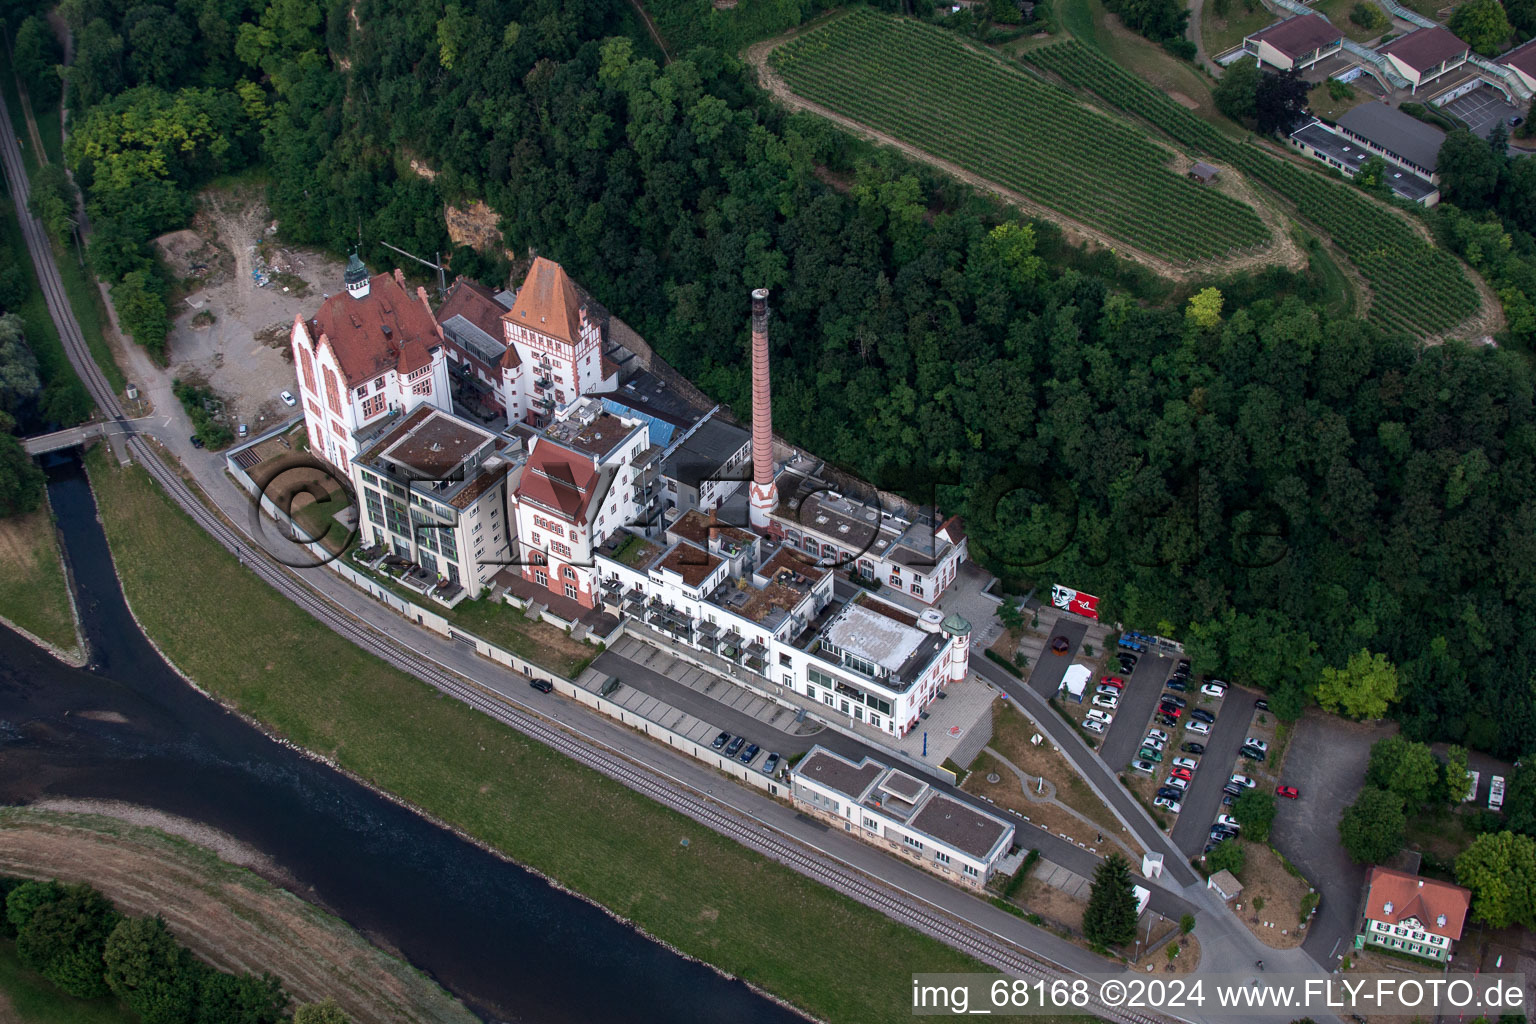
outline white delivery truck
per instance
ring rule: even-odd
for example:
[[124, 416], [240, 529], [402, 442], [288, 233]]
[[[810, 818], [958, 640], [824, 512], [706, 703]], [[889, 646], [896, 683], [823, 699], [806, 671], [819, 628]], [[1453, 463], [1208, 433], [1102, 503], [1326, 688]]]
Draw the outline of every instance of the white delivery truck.
[[1491, 777], [1490, 784], [1490, 793], [1488, 804], [1489, 810], [1500, 810], [1504, 799], [1505, 779], [1496, 775]]

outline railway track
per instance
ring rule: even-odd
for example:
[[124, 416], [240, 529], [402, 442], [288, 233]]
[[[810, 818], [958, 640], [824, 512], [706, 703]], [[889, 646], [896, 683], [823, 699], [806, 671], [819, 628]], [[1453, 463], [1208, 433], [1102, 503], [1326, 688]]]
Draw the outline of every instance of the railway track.
[[[596, 739], [559, 728], [402, 647], [332, 604], [212, 512], [123, 413], [121, 404], [90, 352], [67, 300], [44, 228], [27, 212], [28, 183], [15, 138], [6, 130], [0, 152], [33, 263], [66, 353], [101, 411], [123, 436], [121, 441], [165, 492], [204, 530], [278, 592], [333, 631], [399, 669], [529, 737], [679, 813], [861, 903], [1006, 973], [1023, 978], [1052, 980], [1073, 973], [984, 928], [959, 919], [915, 895], [871, 877], [828, 854], [802, 844], [751, 815], [719, 803], [683, 781], [629, 759]], [[1090, 1004], [1091, 1013], [1120, 1024], [1166, 1024], [1168, 1018]], [[0, 96], [0, 121], [10, 117]]]

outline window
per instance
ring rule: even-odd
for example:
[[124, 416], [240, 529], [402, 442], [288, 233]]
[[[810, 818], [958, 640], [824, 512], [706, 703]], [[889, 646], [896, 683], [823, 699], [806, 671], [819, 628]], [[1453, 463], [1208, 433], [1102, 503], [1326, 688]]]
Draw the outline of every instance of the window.
[[915, 580], [911, 585], [911, 591], [914, 596], [924, 596], [924, 591], [923, 586]]
[[980, 871], [974, 866], [968, 864], [963, 866], [963, 869], [966, 874], [975, 877], [979, 877]]
[[384, 391], [385, 381], [385, 377], [380, 377], [374, 382], [373, 387], [376, 392]]
[[531, 542], [534, 547], [541, 547], [542, 545], [541, 539], [539, 533], [533, 532]]
[[951, 859], [949, 855], [940, 851], [935, 851], [934, 856], [935, 861], [942, 864], [947, 864], [951, 863]]
[[917, 850], [921, 851], [924, 847], [922, 842], [908, 835], [903, 835], [903, 842]]
[[573, 568], [569, 566], [565, 566], [562, 571], [565, 579], [574, 580], [577, 578]]
[[362, 399], [367, 397], [368, 393], [368, 386], [365, 384], [355, 389], [355, 394], [357, 398]]
[[546, 573], [542, 570], [535, 570], [534, 575], [538, 585], [547, 587], [548, 583], [548, 578]]
[[323, 367], [327, 402], [331, 411], [339, 415], [341, 411], [337, 378], [331, 367]]
[[817, 692], [816, 687], [812, 685], [807, 685], [807, 696], [813, 701], [817, 699]]
[[877, 820], [866, 816], [863, 819], [863, 827], [872, 831], [878, 831], [879, 826]]
[[571, 548], [566, 544], [559, 541], [552, 541], [550, 545], [551, 549], [557, 554], [563, 557], [567, 558], [571, 557]]
[[312, 358], [307, 348], [301, 346], [300, 350], [302, 357], [302, 365], [304, 377], [304, 385], [306, 390], [312, 393], [318, 393], [315, 381]]
[[[381, 394], [376, 394], [369, 397], [365, 398], [363, 404], [363, 415], [365, 419], [375, 416], [383, 412], [385, 407], [385, 396]], [[358, 390], [366, 391], [366, 387]]]
[[896, 587], [902, 587], [902, 582], [901, 577], [899, 572], [892, 572], [889, 577], [889, 585]]
[[578, 599], [578, 590], [575, 585], [568, 583], [564, 586], [565, 597], [574, 600]]
[[869, 721], [871, 725], [877, 728], [882, 728], [882, 722], [881, 717], [871, 712], [869, 716]]
[[432, 382], [429, 378], [416, 383], [412, 387], [412, 393], [416, 395], [430, 395], [433, 389]]

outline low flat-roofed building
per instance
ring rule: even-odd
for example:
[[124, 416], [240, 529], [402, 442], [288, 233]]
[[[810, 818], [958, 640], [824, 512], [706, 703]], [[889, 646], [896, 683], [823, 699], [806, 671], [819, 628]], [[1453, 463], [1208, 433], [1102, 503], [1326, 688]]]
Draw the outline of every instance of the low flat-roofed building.
[[[1314, 119], [1291, 134], [1290, 141], [1293, 146], [1310, 156], [1350, 177], [1373, 155], [1378, 155], [1356, 139], [1349, 138]], [[1396, 195], [1425, 206], [1434, 206], [1441, 199], [1438, 186], [1426, 178], [1391, 162], [1386, 162], [1387, 184]]]
[[1438, 155], [1446, 137], [1443, 131], [1383, 103], [1365, 103], [1350, 109], [1338, 118], [1337, 129], [1344, 136], [1364, 145], [1377, 155], [1438, 185]]
[[491, 433], [470, 422], [426, 405], [408, 415], [373, 427], [356, 439], [360, 452], [351, 462], [353, 483], [360, 499], [360, 522], [364, 547], [378, 546], [421, 569], [423, 586], [431, 585], [430, 596], [450, 602], [461, 589], [470, 599], [479, 598], [496, 572], [512, 558], [506, 494], [509, 480], [515, 480], [522, 467], [522, 449], [512, 440]]
[[1314, 14], [1304, 14], [1285, 19], [1245, 38], [1243, 42], [1244, 50], [1258, 59], [1261, 65], [1268, 65], [1283, 71], [1303, 69], [1339, 51], [1342, 47], [1343, 37], [1341, 32], [1325, 18]]
[[660, 479], [666, 490], [666, 501], [672, 506], [683, 510], [702, 509], [706, 511], [719, 508], [723, 502], [742, 487], [750, 477], [750, 435], [745, 429], [727, 422], [716, 413], [711, 413], [678, 437], [667, 449], [660, 466]]
[[1422, 86], [1465, 63], [1470, 56], [1470, 46], [1442, 26], [1430, 28], [1420, 28], [1405, 34], [1377, 48], [1376, 52], [1386, 58], [1395, 71], [1409, 82], [1414, 93]]
[[792, 800], [797, 807], [820, 818], [842, 824], [847, 831], [872, 844], [881, 845], [954, 882], [973, 889], [981, 889], [1013, 845], [1015, 830], [1013, 823], [960, 798], [953, 796], [906, 772], [867, 758], [858, 763], [817, 745], [790, 772]]

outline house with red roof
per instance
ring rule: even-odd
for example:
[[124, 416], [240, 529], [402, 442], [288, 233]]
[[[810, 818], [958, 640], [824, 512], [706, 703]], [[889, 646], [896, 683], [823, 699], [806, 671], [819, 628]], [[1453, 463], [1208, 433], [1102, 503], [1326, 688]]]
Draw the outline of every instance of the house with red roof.
[[1536, 93], [1536, 38], [1509, 51], [1497, 58], [1498, 63], [1510, 69], [1528, 90]]
[[1443, 27], [1436, 26], [1432, 28], [1421, 28], [1399, 37], [1377, 48], [1376, 52], [1387, 59], [1392, 68], [1410, 83], [1415, 94], [1418, 88], [1463, 65], [1470, 57], [1470, 46]]
[[500, 392], [510, 420], [541, 427], [553, 421], [557, 412], [568, 407], [585, 395], [613, 391], [617, 386], [618, 368], [602, 354], [602, 331], [588, 304], [560, 265], [542, 257], [536, 257], [511, 307], [500, 317], [506, 346], [501, 366]]
[[1304, 14], [1285, 19], [1245, 38], [1243, 44], [1245, 51], [1257, 58], [1261, 66], [1268, 65], [1283, 71], [1303, 69], [1339, 51], [1342, 47], [1343, 37], [1341, 32], [1325, 18], [1315, 14]]
[[296, 375], [312, 453], [347, 473], [359, 450], [358, 432], [372, 430], [392, 416], [406, 416], [423, 404], [451, 412], [448, 370], [441, 332], [424, 288], [408, 289], [402, 271], [372, 276], [354, 252], [345, 272], [345, 290], [327, 298], [312, 318], [295, 317], [291, 337]]
[[1375, 865], [1367, 874], [1363, 929], [1355, 941], [1356, 949], [1374, 946], [1438, 962], [1446, 962], [1451, 958], [1453, 944], [1460, 939], [1472, 895], [1466, 888]]

